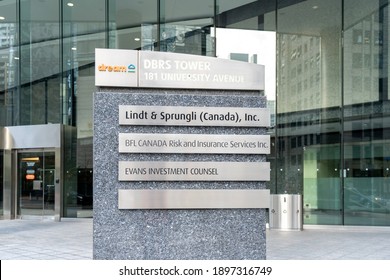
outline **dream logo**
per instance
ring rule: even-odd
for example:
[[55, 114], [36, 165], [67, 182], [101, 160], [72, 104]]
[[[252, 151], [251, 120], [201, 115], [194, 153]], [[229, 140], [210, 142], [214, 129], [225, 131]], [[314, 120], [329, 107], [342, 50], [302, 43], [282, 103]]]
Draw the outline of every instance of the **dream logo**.
[[98, 71], [101, 72], [124, 72], [135, 73], [136, 69], [135, 65], [133, 64], [128, 65], [127, 67], [122, 65], [110, 65], [100, 64], [98, 67]]
[[133, 73], [136, 71], [136, 68], [134, 64], [130, 64], [127, 69], [128, 69], [128, 72]]

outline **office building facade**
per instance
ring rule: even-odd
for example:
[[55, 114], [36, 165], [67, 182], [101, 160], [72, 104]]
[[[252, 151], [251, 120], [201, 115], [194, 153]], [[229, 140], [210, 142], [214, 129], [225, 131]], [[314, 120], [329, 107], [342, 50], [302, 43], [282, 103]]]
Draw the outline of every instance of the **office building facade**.
[[93, 113], [92, 109], [95, 68], [95, 48], [131, 49], [149, 51], [172, 52], [239, 60], [266, 65], [266, 94], [272, 113], [272, 125], [269, 129], [272, 139], [270, 188], [272, 193], [303, 193], [304, 224], [390, 226], [390, 120], [388, 116], [390, 109], [388, 81], [389, 66], [389, 0], [262, 0], [258, 1], [244, 0], [227, 1], [217, 0], [150, 0], [136, 1], [112, 0], [2, 0], [0, 4], [0, 214], [3, 219], [30, 217], [88, 217], [92, 215], [93, 173], [100, 171], [93, 169], [92, 149]]

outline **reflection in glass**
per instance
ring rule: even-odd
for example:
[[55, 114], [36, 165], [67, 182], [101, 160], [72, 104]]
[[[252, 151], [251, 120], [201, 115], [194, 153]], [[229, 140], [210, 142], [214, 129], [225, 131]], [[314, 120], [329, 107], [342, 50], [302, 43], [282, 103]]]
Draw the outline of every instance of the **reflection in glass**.
[[18, 93], [17, 87], [19, 80], [18, 72], [19, 68], [18, 31], [19, 25], [17, 19], [17, 8], [16, 1], [12, 1], [0, 2], [0, 18], [1, 16], [0, 25], [0, 126], [13, 125], [13, 120], [14, 110], [16, 110], [17, 95]]
[[341, 35], [341, 0], [324, 1], [318, 6], [318, 1], [310, 0], [291, 5], [281, 0], [278, 12], [277, 55], [277, 78], [278, 84], [277, 91], [276, 162], [276, 193], [282, 193], [303, 194], [304, 218], [304, 224], [342, 224], [342, 191], [340, 174], [341, 124], [340, 108], [342, 104], [340, 62], [341, 56], [339, 42]]
[[[92, 213], [92, 179], [92, 174], [91, 170], [93, 165], [92, 152], [93, 118], [93, 94], [95, 90], [94, 73], [95, 48], [104, 48], [106, 44], [106, 32], [105, 9], [106, 0], [85, 0], [76, 3], [70, 7], [64, 1], [62, 6], [63, 14], [62, 28], [63, 32], [63, 46], [62, 50], [63, 68], [62, 78], [63, 100], [63, 106], [62, 123], [75, 127], [77, 131], [70, 129], [68, 133], [70, 140], [65, 143], [68, 152], [65, 158], [64, 201], [64, 215], [68, 217], [90, 217]], [[73, 139], [77, 139], [77, 150], [75, 149]]]
[[19, 110], [15, 116], [15, 124], [22, 125], [27, 125], [53, 123], [60, 123], [61, 113], [60, 93], [61, 89], [59, 80], [60, 66], [60, 42], [58, 39], [60, 34], [59, 15], [59, 1], [44, 2], [37, 0], [30, 1], [20, 1], [20, 40], [21, 44], [20, 63], [20, 91]]
[[221, 1], [217, 0], [215, 23], [216, 27], [215, 32], [215, 38], [216, 57], [221, 58], [230, 59], [265, 65], [265, 89], [264, 94], [267, 98], [267, 106], [271, 113], [271, 127], [266, 131], [271, 137], [271, 154], [267, 156], [267, 160], [271, 165], [271, 180], [267, 183], [267, 187], [270, 188], [272, 193], [276, 193], [275, 186], [275, 131], [274, 129], [276, 122], [275, 118], [276, 114], [276, 34], [275, 30], [276, 22], [275, 17], [276, 5], [276, 1], [253, 1], [249, 0], [229, 1]]
[[232, 1], [216, 0], [216, 23], [217, 27], [221, 27], [233, 29], [259, 30], [270, 31], [275, 31], [276, 21], [275, 22], [276, 1], [270, 0], [263, 1], [243, 0]]
[[108, 2], [109, 19], [108, 17], [109, 29], [109, 40], [108, 44], [110, 48], [122, 49], [147, 50], [154, 51], [157, 47], [158, 38], [157, 31], [158, 33], [157, 22], [158, 24], [157, 0], [132, 1], [116, 0], [112, 0]]
[[160, 28], [160, 44], [159, 49], [160, 51], [182, 53], [207, 56], [215, 56], [214, 40], [212, 36], [212, 31], [214, 24], [214, 1], [210, 0], [193, 1], [189, 0], [182, 1], [168, 0], [160, 2], [160, 19], [161, 23]]
[[[246, 30], [222, 28], [216, 28], [216, 38], [218, 42], [216, 46], [216, 56], [219, 58], [236, 60], [264, 65], [267, 70], [265, 73], [265, 90], [264, 94], [266, 95], [269, 102], [274, 102], [276, 97], [276, 85], [275, 81], [276, 67], [275, 62], [276, 58], [276, 54], [275, 50], [276, 46], [276, 33], [269, 31], [262, 31]], [[270, 125], [273, 126], [274, 122]]]
[[389, 139], [390, 125], [388, 76], [389, 72], [388, 65], [389, 44], [387, 35], [389, 28], [389, 6], [387, 1], [359, 1], [359, 11], [356, 10], [356, 1], [348, 0], [345, 1], [344, 51], [344, 140], [345, 144], [344, 153], [344, 204], [345, 210], [344, 224], [349, 225], [369, 225], [386, 226], [390, 225], [389, 215], [390, 211], [390, 183], [389, 179], [390, 145]]

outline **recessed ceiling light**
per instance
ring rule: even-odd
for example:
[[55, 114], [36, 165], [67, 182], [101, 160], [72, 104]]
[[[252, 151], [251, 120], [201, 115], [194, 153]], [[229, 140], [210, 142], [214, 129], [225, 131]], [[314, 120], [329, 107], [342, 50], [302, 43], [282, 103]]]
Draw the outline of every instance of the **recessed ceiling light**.
[[74, 6], [74, 4], [70, 2], [69, 3], [68, 1], [67, 6], [72, 7]]
[[138, 38], [133, 39], [136, 41], [140, 41], [140, 38], [136, 37]]
[[74, 51], [78, 49], [76, 47], [72, 47], [72, 48], [70, 49]]
[[19, 60], [19, 57], [14, 57], [15, 60]]
[[0, 15], [0, 20], [5, 20], [5, 17], [1, 16]]
[[315, 9], [318, 9], [318, 6], [316, 5], [311, 8]]

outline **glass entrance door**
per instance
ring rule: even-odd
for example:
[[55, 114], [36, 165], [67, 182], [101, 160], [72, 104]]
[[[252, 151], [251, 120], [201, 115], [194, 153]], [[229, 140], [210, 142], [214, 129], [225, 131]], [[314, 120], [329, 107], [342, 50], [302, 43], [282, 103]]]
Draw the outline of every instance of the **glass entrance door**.
[[22, 218], [31, 216], [40, 217], [54, 216], [55, 203], [55, 152], [41, 150], [39, 151], [22, 151], [18, 152], [18, 171], [19, 205], [19, 214]]

